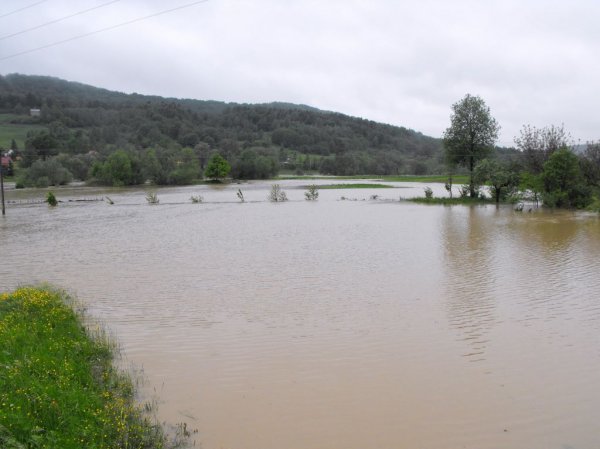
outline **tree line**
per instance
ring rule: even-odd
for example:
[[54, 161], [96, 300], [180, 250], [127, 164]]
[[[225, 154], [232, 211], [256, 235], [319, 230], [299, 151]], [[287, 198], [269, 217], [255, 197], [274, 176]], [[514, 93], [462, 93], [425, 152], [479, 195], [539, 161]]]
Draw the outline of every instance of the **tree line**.
[[[6, 117], [4, 124], [32, 128], [23, 142], [12, 141], [11, 149], [20, 159], [17, 168], [19, 184], [26, 186], [60, 185], [75, 179], [104, 185], [132, 185], [149, 182], [159, 185], [179, 185], [228, 176], [238, 179], [265, 179], [274, 177], [282, 170], [299, 174], [316, 172], [329, 175], [470, 174], [465, 194], [471, 197], [481, 195], [481, 185], [487, 184], [495, 200], [500, 202], [520, 190], [550, 206], [585, 207], [598, 197], [600, 173], [600, 144], [592, 142], [574, 151], [573, 140], [563, 126], [532, 127], [526, 124], [514, 141], [514, 148], [500, 148], [495, 145], [500, 127], [481, 97], [468, 95], [452, 106], [450, 124], [442, 139], [431, 138], [411, 130], [298, 105], [279, 103], [248, 105], [119, 93], [49, 77], [9, 75], [0, 77], [0, 113]], [[33, 107], [42, 109], [39, 117], [30, 117], [27, 112]], [[217, 171], [211, 160], [219, 161]]]
[[502, 159], [495, 157], [492, 150], [500, 127], [482, 98], [468, 94], [452, 106], [451, 123], [444, 133], [443, 143], [449, 170], [461, 166], [468, 170], [470, 177], [465, 193], [473, 199], [481, 194], [480, 187], [487, 183], [496, 202], [505, 199], [517, 191], [524, 192], [535, 201], [541, 199], [546, 206], [554, 207], [585, 208], [594, 202], [597, 208], [600, 195], [600, 142], [588, 142], [583, 148], [573, 146], [573, 140], [563, 126], [550, 125], [541, 129], [525, 124], [514, 140], [517, 151]]
[[[24, 161], [23, 168], [28, 168], [35, 162], [60, 157], [56, 162], [71, 173], [73, 178], [97, 182], [105, 179], [98, 170], [91, 172], [91, 166], [98, 162], [105, 164], [112, 153], [122, 151], [126, 153], [134, 166], [153, 163], [143, 161], [148, 156], [166, 166], [153, 178], [168, 183], [178, 183], [190, 177], [170, 165], [185, 163], [189, 149], [195, 153], [200, 167], [195, 178], [201, 177], [207, 160], [214, 153], [218, 153], [232, 165], [231, 177], [260, 178], [275, 176], [282, 169], [292, 172], [318, 172], [335, 175], [350, 175], [368, 173], [381, 175], [438, 173], [443, 165], [442, 140], [425, 136], [415, 131], [300, 105], [277, 103], [254, 105], [178, 99], [119, 93], [49, 77], [14, 75], [0, 76], [0, 113], [11, 114], [10, 124], [17, 126], [42, 125], [46, 129], [33, 131], [18, 148]], [[28, 117], [30, 108], [40, 108], [40, 117]]]

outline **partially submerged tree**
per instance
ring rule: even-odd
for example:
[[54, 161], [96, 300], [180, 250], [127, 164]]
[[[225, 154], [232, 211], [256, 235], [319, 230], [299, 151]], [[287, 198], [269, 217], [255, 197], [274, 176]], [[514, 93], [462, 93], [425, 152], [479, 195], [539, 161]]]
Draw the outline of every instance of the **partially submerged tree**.
[[518, 175], [506, 165], [495, 160], [483, 159], [475, 166], [475, 178], [480, 184], [489, 183], [491, 193], [496, 203], [499, 203], [501, 199], [504, 199], [518, 184]]
[[541, 174], [539, 175], [535, 175], [528, 172], [524, 172], [520, 174], [520, 180], [519, 189], [524, 199], [531, 200], [538, 206], [540, 201], [544, 186]]
[[453, 178], [451, 174], [450, 174], [444, 186], [447, 192], [449, 193], [449, 196], [452, 200], [453, 194], [452, 195]]
[[236, 195], [238, 199], [239, 199], [241, 203], [244, 203], [245, 201], [244, 195], [240, 188], [237, 192]]
[[580, 159], [581, 168], [584, 176], [589, 184], [595, 187], [600, 187], [600, 142], [589, 142], [586, 147], [586, 149]]
[[317, 185], [313, 184], [314, 185], [309, 185], [306, 192], [304, 193], [306, 200], [311, 201], [316, 201], [318, 198], [319, 194]]
[[58, 202], [58, 201], [53, 193], [51, 191], [47, 193], [46, 199], [46, 203], [50, 206], [55, 207], [53, 206], [57, 206]]
[[563, 148], [553, 153], [544, 165], [544, 169], [542, 174], [542, 178], [544, 189], [542, 194], [544, 205], [551, 207], [572, 207], [581, 208], [587, 206], [591, 200], [591, 189], [586, 183], [581, 171], [578, 158], [573, 152], [566, 148]]
[[497, 139], [500, 127], [490, 113], [490, 109], [480, 97], [467, 94], [464, 98], [452, 106], [451, 125], [445, 132], [443, 141], [447, 159], [450, 163], [463, 165], [470, 171], [469, 193], [471, 197], [477, 197], [474, 175], [474, 169], [477, 162], [488, 155]]
[[280, 185], [278, 184], [273, 184], [271, 187], [270, 194], [269, 192], [268, 200], [272, 202], [280, 202], [287, 201], [287, 197], [286, 192], [282, 190]]

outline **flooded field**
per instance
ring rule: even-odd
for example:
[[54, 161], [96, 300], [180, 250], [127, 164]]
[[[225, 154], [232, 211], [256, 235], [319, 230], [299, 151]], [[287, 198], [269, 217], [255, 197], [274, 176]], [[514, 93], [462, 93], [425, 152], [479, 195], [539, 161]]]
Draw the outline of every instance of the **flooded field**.
[[[22, 203], [8, 205], [7, 216], [0, 220], [0, 242], [3, 260], [0, 272], [2, 291], [31, 282], [48, 281], [74, 292], [117, 338], [127, 359], [146, 373], [149, 390], [160, 396], [160, 418], [173, 424], [184, 421], [198, 430], [195, 443], [205, 449], [387, 449], [410, 448], [439, 449], [471, 448], [578, 449], [600, 447], [600, 218], [592, 214], [535, 210], [518, 214], [509, 207], [427, 206], [398, 201], [399, 197], [422, 196], [424, 184], [395, 184], [395, 189], [321, 190], [318, 202], [304, 201], [303, 181], [281, 182], [290, 201], [276, 205], [266, 201], [270, 183], [221, 186], [200, 186], [157, 190], [160, 205], [146, 205], [145, 190], [60, 189], [55, 192], [63, 202], [56, 208], [26, 202], [44, 197], [44, 191], [8, 191], [8, 198]], [[69, 199], [99, 199], [107, 194], [113, 201], [68, 202]], [[203, 195], [203, 204], [191, 204], [190, 195]], [[238, 202], [236, 189], [242, 188], [247, 203]], [[433, 186], [439, 196], [444, 186]]]

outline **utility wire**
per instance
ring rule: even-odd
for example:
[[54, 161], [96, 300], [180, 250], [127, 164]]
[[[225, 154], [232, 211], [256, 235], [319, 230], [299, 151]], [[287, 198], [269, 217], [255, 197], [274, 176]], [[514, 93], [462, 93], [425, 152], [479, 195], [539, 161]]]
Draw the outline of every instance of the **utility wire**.
[[10, 12], [0, 15], [0, 18], [3, 18], [8, 16], [19, 12], [30, 8], [45, 2], [46, 0], [42, 0], [37, 2]]
[[199, 4], [208, 2], [210, 0], [201, 0], [183, 5], [141, 17], [104, 28], [79, 35], [73, 37], [34, 48], [2, 57], [0, 57], [0, 61], [6, 60], [12, 58], [37, 51], [53, 47], [72, 41], [111, 30], [138, 22], [162, 15], [168, 13], [187, 8]]
[[19, 35], [35, 30], [63, 21], [76, 16], [81, 15], [86, 13], [109, 5], [117, 2], [121, 0], [111, 0], [111, 1], [98, 5], [94, 7], [71, 14], [39, 25], [4, 36], [0, 36], [0, 40], [7, 39]]

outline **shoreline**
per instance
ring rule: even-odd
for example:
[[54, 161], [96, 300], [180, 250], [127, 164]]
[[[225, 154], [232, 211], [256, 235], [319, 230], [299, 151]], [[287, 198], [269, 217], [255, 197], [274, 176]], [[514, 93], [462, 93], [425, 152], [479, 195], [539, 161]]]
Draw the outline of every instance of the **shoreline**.
[[153, 416], [153, 403], [137, 404], [133, 378], [116, 367], [117, 349], [101, 328], [92, 330], [86, 323], [86, 318], [74, 299], [62, 291], [48, 286], [19, 288], [9, 293], [0, 293], [0, 365], [6, 367], [0, 377], [0, 446], [7, 449], [27, 447], [60, 447], [64, 449], [86, 447], [113, 449], [124, 448], [167, 449], [182, 447], [185, 439], [178, 435], [170, 440], [162, 425]]

